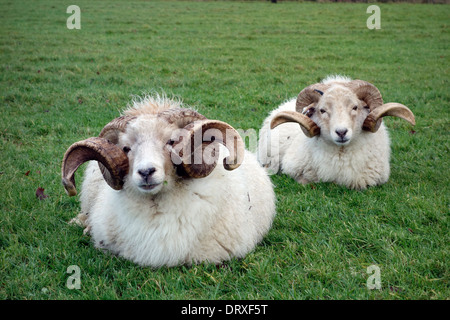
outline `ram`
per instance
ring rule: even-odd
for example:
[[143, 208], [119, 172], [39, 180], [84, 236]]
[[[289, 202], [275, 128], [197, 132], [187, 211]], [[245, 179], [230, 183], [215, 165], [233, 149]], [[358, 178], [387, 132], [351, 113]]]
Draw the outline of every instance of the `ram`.
[[354, 189], [362, 189], [387, 182], [390, 174], [390, 138], [381, 117], [388, 116], [400, 117], [415, 126], [414, 114], [405, 106], [398, 103], [384, 103], [380, 91], [371, 83], [340, 76], [329, 76], [320, 83], [311, 85], [302, 90], [296, 99], [288, 101], [275, 110], [265, 119], [259, 135], [258, 150], [258, 160], [271, 174], [279, 172], [287, 174], [300, 183], [306, 184], [312, 182], [333, 182]]
[[70, 146], [64, 155], [62, 169], [62, 181], [67, 193], [72, 196], [77, 194], [74, 173], [82, 163], [91, 160], [86, 167], [80, 198], [82, 211], [77, 217], [92, 237], [95, 247], [107, 250], [143, 266], [157, 267], [204, 262], [219, 263], [233, 257], [243, 257], [250, 252], [270, 229], [275, 213], [275, 197], [270, 179], [253, 154], [245, 150], [244, 143], [236, 130], [226, 123], [215, 120], [209, 120], [199, 113], [189, 108], [184, 108], [179, 101], [158, 96], [148, 96], [143, 99], [135, 101], [123, 114], [106, 125], [98, 136], [77, 142]]

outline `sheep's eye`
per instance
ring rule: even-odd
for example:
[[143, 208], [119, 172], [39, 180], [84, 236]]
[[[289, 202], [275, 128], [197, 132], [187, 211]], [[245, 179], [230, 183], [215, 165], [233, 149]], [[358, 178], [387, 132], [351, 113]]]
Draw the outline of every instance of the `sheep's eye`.
[[369, 106], [367, 105], [363, 107], [366, 109], [369, 109]]
[[176, 142], [174, 140], [170, 139], [169, 139], [167, 143], [167, 144], [171, 146]]
[[123, 149], [124, 152], [127, 153], [131, 150], [130, 147], [126, 146], [124, 146]]
[[320, 109], [320, 111], [322, 114], [327, 112], [326, 111], [325, 109], [324, 109]]
[[358, 108], [357, 106], [354, 106], [353, 109], [354, 110], [356, 111]]

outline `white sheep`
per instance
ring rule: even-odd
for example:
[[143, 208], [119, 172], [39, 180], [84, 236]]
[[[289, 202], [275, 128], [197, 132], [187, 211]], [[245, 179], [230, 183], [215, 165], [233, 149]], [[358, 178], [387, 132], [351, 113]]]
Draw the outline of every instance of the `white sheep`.
[[259, 136], [258, 153], [258, 160], [271, 174], [279, 172], [287, 174], [300, 183], [305, 184], [312, 182], [332, 182], [356, 189], [362, 189], [387, 182], [390, 174], [390, 141], [387, 130], [381, 118], [385, 116], [394, 116], [402, 118], [415, 125], [414, 114], [405, 106], [398, 103], [390, 103], [384, 104], [380, 92], [374, 85], [362, 80], [352, 80], [346, 77], [336, 76], [329, 76], [320, 83], [309, 86], [302, 90], [296, 99], [289, 100], [270, 113], [264, 122]]
[[180, 102], [164, 97], [156, 96], [137, 101], [120, 116], [105, 126], [99, 136], [75, 143], [66, 151], [62, 167], [63, 185], [69, 195], [76, 195], [74, 173], [81, 164], [89, 160], [94, 160], [87, 165], [81, 193], [81, 212], [78, 217], [92, 237], [95, 247], [107, 250], [143, 266], [160, 267], [203, 262], [219, 263], [234, 257], [243, 257], [250, 252], [269, 230], [275, 214], [275, 196], [270, 178], [251, 153], [244, 149], [244, 144], [237, 131], [224, 122], [208, 119], [192, 109], [182, 108]]

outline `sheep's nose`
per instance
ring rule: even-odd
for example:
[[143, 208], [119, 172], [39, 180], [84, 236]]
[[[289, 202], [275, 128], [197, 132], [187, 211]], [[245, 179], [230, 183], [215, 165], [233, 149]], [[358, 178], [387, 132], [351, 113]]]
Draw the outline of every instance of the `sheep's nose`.
[[344, 138], [346, 134], [349, 131], [346, 129], [339, 129], [335, 130], [336, 134], [341, 138]]
[[153, 167], [149, 167], [151, 168], [143, 169], [138, 170], [138, 172], [142, 177], [145, 180], [147, 180], [149, 176], [150, 176], [157, 170]]

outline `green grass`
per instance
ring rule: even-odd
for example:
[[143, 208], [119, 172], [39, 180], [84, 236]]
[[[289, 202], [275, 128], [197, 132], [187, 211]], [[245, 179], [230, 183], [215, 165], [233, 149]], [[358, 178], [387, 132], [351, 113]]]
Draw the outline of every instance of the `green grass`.
[[[381, 30], [366, 29], [367, 4], [332, 4], [278, 2], [211, 2], [75, 1], [81, 8], [81, 30], [68, 30], [66, 24], [68, 3], [57, 1], [0, 1], [0, 100], [1, 105], [0, 132], [0, 299], [445, 299], [449, 297], [449, 89], [449, 5], [381, 4]], [[302, 186], [286, 176], [272, 176], [278, 200], [277, 214], [272, 229], [262, 243], [244, 259], [229, 261], [218, 267], [209, 264], [152, 270], [96, 250], [80, 228], [67, 224], [79, 211], [79, 199], [67, 197], [60, 182], [60, 163], [66, 148], [74, 142], [95, 135], [136, 95], [156, 90], [180, 97], [208, 117], [228, 122], [236, 128], [257, 130], [268, 112], [286, 99], [330, 73], [339, 73], [372, 82], [380, 89], [386, 102], [397, 101], [409, 106], [416, 116], [415, 134], [407, 123], [398, 119], [386, 119], [392, 140], [391, 177], [387, 184], [360, 192], [325, 183]], [[72, 264], [81, 268], [81, 290], [66, 288], [67, 269]], [[368, 290], [366, 270], [372, 264], [381, 269], [381, 290]], [[34, 192], [41, 186], [48, 198], [39, 201]]]

